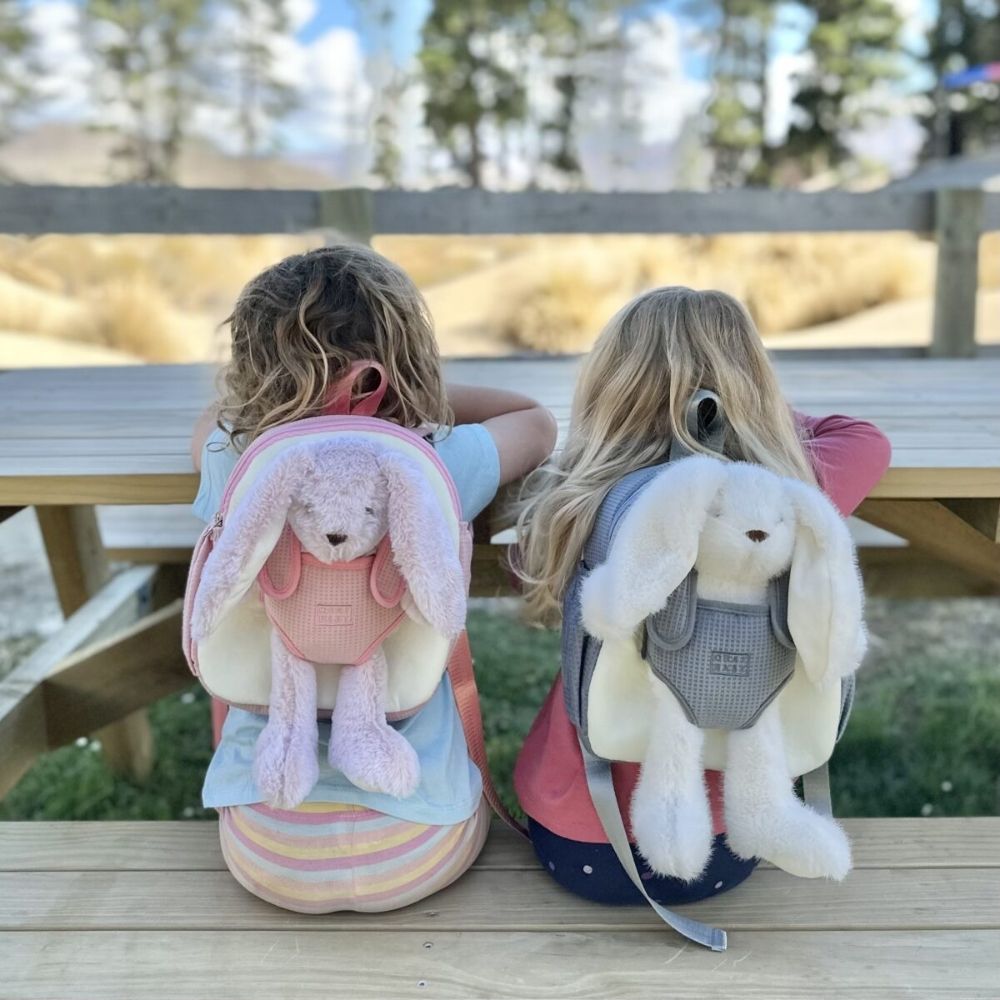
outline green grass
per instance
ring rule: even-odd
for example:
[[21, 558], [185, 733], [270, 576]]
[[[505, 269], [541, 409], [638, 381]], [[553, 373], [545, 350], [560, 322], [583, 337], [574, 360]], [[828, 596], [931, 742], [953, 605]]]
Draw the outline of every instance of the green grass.
[[[850, 725], [832, 764], [835, 807], [841, 816], [990, 815], [1000, 812], [1000, 670], [984, 661], [958, 665], [929, 661], [885, 664], [860, 676], [858, 699]], [[111, 774], [91, 741], [61, 749], [42, 758], [0, 805], [0, 819], [139, 819], [206, 818], [212, 814], [200, 807], [201, 782], [210, 757], [208, 699], [199, 688], [154, 704], [150, 714], [157, 742], [156, 766], [144, 786]], [[520, 745], [558, 669], [559, 635], [527, 629], [510, 617], [474, 611], [469, 618], [491, 765], [502, 797], [513, 806], [511, 774]]]

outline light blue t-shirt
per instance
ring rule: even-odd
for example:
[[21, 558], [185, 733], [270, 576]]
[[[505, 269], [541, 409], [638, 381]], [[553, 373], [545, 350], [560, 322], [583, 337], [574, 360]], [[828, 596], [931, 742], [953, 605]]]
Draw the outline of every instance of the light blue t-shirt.
[[[446, 826], [467, 820], [477, 808], [482, 793], [481, 775], [470, 757], [447, 674], [432, 697], [414, 716], [393, 724], [407, 738], [419, 756], [422, 777], [415, 794], [403, 800], [357, 788], [327, 762], [326, 751], [330, 729], [329, 721], [319, 723], [320, 778], [306, 801], [357, 804], [411, 822]], [[208, 808], [252, 804], [264, 801], [251, 778], [255, 743], [266, 722], [264, 716], [231, 707], [203, 784], [203, 805]], [[435, 444], [435, 449], [456, 484], [464, 519], [471, 520], [490, 503], [499, 486], [499, 456], [492, 438], [483, 425], [461, 425]], [[200, 489], [193, 506], [195, 514], [207, 523], [212, 520], [220, 505], [225, 485], [238, 457], [224, 432], [216, 428], [203, 447]]]

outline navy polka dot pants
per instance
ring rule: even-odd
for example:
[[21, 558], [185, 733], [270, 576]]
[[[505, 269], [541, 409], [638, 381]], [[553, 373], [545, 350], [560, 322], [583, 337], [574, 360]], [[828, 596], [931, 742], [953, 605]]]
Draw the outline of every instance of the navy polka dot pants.
[[[580, 842], [561, 837], [529, 818], [529, 833], [536, 853], [542, 865], [561, 886], [582, 897], [600, 903], [617, 905], [636, 904], [646, 902], [622, 867], [610, 845]], [[731, 889], [748, 878], [756, 866], [756, 860], [744, 860], [731, 853], [721, 833], [716, 837], [710, 862], [700, 878], [692, 882], [654, 874], [632, 845], [636, 864], [650, 897], [662, 905], [671, 906], [697, 901]]]

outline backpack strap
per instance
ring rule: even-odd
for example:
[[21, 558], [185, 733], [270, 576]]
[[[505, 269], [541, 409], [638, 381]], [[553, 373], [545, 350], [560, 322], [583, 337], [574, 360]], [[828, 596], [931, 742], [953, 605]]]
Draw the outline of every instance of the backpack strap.
[[802, 788], [804, 801], [817, 812], [824, 816], [832, 818], [833, 814], [828, 762], [823, 764], [802, 776]]
[[598, 757], [589, 751], [581, 738], [580, 745], [585, 767], [585, 774], [589, 792], [596, 811], [611, 845], [627, 875], [652, 908], [665, 923], [687, 939], [716, 951], [725, 951], [727, 946], [727, 936], [725, 931], [681, 915], [654, 901], [646, 891], [639, 873], [621, 814], [614, 788], [610, 762]]
[[[691, 397], [687, 405], [685, 416], [686, 429], [691, 438], [699, 442], [712, 452], [722, 453], [728, 426], [720, 399], [716, 393], [705, 389], [698, 389]], [[672, 462], [690, 455], [691, 451], [680, 438], [674, 436], [671, 441], [668, 460]]]
[[494, 811], [504, 823], [521, 836], [527, 837], [527, 832], [512, 816], [501, 801], [492, 780], [487, 759], [479, 698], [474, 673], [472, 656], [467, 634], [464, 630], [454, 644], [447, 668], [456, 704], [467, 742], [469, 753], [481, 773], [484, 795]]
[[[375, 360], [360, 360], [352, 363], [345, 375], [331, 386], [328, 392], [323, 412], [327, 415], [346, 415], [375, 416], [382, 402], [388, 387], [388, 380], [384, 367]], [[368, 371], [375, 371], [379, 377], [379, 381], [375, 388], [352, 404], [355, 386]]]

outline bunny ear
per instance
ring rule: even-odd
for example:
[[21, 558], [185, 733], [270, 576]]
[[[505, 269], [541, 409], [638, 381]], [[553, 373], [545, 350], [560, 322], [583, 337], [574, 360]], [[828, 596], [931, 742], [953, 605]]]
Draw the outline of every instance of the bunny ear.
[[192, 608], [192, 633], [196, 639], [202, 639], [213, 631], [223, 617], [248, 591], [259, 570], [275, 547], [283, 529], [291, 502], [296, 473], [301, 472], [303, 459], [302, 451], [293, 448], [274, 458], [262, 472], [226, 520], [222, 531], [204, 565]]
[[786, 485], [798, 521], [789, 582], [788, 617], [789, 629], [808, 677], [815, 684], [822, 685], [831, 680], [848, 675], [858, 668], [867, 646], [863, 619], [864, 593], [853, 542], [845, 522], [829, 500], [817, 488], [789, 480]]
[[409, 592], [418, 611], [435, 630], [449, 638], [458, 635], [464, 627], [466, 612], [466, 595], [465, 578], [456, 543], [430, 485], [418, 466], [406, 456], [388, 451], [379, 461], [389, 489], [388, 524], [393, 558], [406, 581]]
[[695, 456], [671, 463], [648, 484], [625, 515], [613, 539], [607, 560], [590, 573], [581, 590], [581, 608], [584, 625], [591, 634], [602, 639], [627, 639], [646, 617], [663, 607], [668, 597], [682, 582], [694, 565], [708, 507], [721, 489], [727, 474], [727, 463], [707, 456]]

